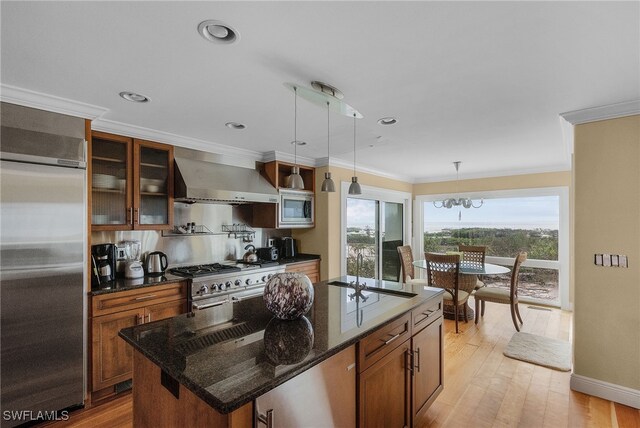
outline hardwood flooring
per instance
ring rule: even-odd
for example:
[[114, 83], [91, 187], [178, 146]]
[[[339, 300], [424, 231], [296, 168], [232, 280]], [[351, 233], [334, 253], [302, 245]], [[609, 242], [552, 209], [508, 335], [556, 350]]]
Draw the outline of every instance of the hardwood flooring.
[[[561, 372], [504, 357], [502, 353], [515, 330], [512, 323], [508, 305], [487, 303], [485, 314], [477, 326], [472, 322], [459, 324], [461, 334], [456, 334], [453, 321], [445, 320], [445, 389], [416, 426], [461, 428], [468, 427], [533, 427], [640, 428], [640, 410], [572, 391], [569, 387], [570, 372]], [[103, 405], [71, 414], [70, 421], [54, 423], [54, 428], [82, 427], [129, 428], [133, 426], [131, 394], [128, 394]], [[524, 323], [522, 331], [570, 341], [572, 317], [571, 313], [553, 309], [540, 308], [532, 309], [526, 304], [519, 304]]]
[[[456, 335], [454, 321], [445, 320], [445, 388], [418, 425], [422, 427], [547, 427], [640, 428], [640, 410], [569, 390], [570, 372], [561, 372], [505, 357], [503, 351], [515, 331], [511, 318], [508, 305], [487, 303], [485, 315], [476, 326], [471, 320], [468, 324], [459, 322], [460, 333]], [[521, 331], [564, 340], [571, 341], [572, 314], [561, 310], [537, 307], [521, 303], [519, 308], [525, 324]]]

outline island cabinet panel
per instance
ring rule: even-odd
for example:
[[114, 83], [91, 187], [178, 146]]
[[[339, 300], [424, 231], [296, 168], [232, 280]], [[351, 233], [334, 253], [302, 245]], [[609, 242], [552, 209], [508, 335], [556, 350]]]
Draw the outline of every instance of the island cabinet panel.
[[256, 415], [260, 416], [255, 428], [265, 427], [269, 416], [271, 416], [274, 427], [302, 427], [306, 426], [329, 427], [356, 427], [356, 359], [355, 344], [261, 396], [256, 399]]
[[365, 428], [378, 427], [401, 428], [410, 426], [411, 382], [409, 367], [410, 361], [410, 341], [407, 340], [401, 344], [358, 375], [358, 427]]
[[285, 270], [287, 272], [298, 272], [307, 275], [312, 283], [316, 283], [320, 281], [320, 259], [308, 261], [295, 263], [291, 264], [287, 264]]
[[253, 426], [253, 406], [251, 402], [228, 414], [221, 414], [182, 385], [178, 386], [177, 397], [164, 386], [161, 380], [162, 376], [160, 368], [149, 360], [139, 352], [134, 351], [134, 364], [135, 370], [133, 376], [134, 385], [133, 394], [133, 426], [137, 428], [188, 427], [237, 428], [247, 428]]
[[[187, 282], [182, 281], [177, 283], [169, 283], [161, 285], [126, 291], [97, 295], [92, 297], [91, 340], [91, 392], [101, 391], [93, 395], [94, 400], [114, 393], [113, 386], [119, 383], [131, 379], [133, 371], [133, 348], [117, 335], [121, 329], [141, 324], [169, 318], [187, 312]], [[112, 388], [106, 392], [105, 388]]]
[[411, 333], [410, 314], [406, 314], [400, 318], [385, 325], [361, 340], [358, 345], [359, 371], [365, 370], [381, 359], [388, 353], [405, 342], [410, 337]]
[[413, 412], [414, 422], [418, 420], [420, 416], [424, 414], [432, 403], [443, 389], [444, 368], [443, 355], [443, 328], [442, 317], [440, 316], [434, 320], [426, 327], [412, 337], [413, 367], [412, 373], [413, 377], [412, 381], [413, 385]]

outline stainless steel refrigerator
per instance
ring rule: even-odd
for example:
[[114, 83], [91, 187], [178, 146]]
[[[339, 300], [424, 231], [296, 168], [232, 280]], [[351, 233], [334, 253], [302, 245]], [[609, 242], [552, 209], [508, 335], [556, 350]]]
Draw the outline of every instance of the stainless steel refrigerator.
[[86, 250], [86, 205], [84, 120], [67, 116], [2, 103], [2, 127], [0, 135], [0, 337], [0, 402], [2, 411], [1, 426], [10, 427], [33, 420], [60, 419], [65, 417], [64, 409], [83, 404], [85, 369], [85, 313], [84, 294]]

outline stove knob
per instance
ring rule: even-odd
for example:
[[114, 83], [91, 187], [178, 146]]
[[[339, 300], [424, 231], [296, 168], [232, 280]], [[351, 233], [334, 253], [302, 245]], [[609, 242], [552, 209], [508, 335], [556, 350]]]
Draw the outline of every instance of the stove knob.
[[239, 286], [241, 285], [241, 281], [242, 280], [238, 279], [236, 280], [235, 280], [234, 284], [236, 285], [234, 286]]
[[273, 274], [268, 274], [268, 279], [272, 278]]
[[225, 284], [221, 283], [220, 282], [217, 286], [217, 289], [221, 291], [225, 289]]
[[246, 278], [245, 284], [248, 285], [252, 285], [250, 284], [254, 281], [250, 278], [248, 278], [247, 280]]
[[207, 285], [202, 285], [199, 290], [197, 294], [207, 294], [209, 291], [209, 289]]
[[267, 278], [266, 274], [265, 276], [262, 276], [261, 281], [262, 282], [266, 282], [268, 278]]
[[232, 282], [231, 281], [227, 281], [225, 284], [226, 289], [227, 288], [230, 288], [232, 286]]

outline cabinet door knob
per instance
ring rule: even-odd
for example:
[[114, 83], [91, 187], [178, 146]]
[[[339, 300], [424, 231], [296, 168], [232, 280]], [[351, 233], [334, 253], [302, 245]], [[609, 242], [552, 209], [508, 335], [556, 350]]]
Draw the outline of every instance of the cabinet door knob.
[[420, 349], [419, 347], [414, 351], [415, 357], [415, 369], [418, 371], [416, 372], [420, 372]]

